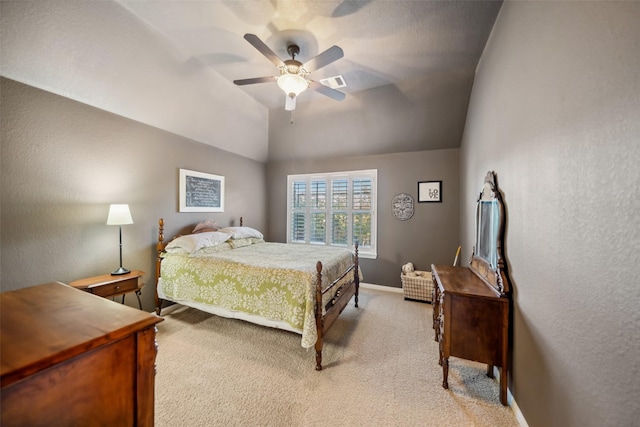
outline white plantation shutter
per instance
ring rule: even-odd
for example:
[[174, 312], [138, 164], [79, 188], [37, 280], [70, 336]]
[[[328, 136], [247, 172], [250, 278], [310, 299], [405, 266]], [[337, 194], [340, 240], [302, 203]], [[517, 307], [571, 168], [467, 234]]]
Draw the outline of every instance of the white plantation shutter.
[[336, 179], [332, 181], [332, 210], [346, 210], [348, 206], [348, 185], [349, 183], [347, 179]]
[[345, 247], [353, 247], [358, 240], [360, 254], [364, 257], [375, 258], [376, 254], [375, 238], [376, 234], [376, 192], [377, 170], [299, 175], [289, 175], [288, 180], [288, 229], [287, 242], [293, 243], [316, 244]]
[[315, 212], [310, 215], [310, 241], [313, 243], [324, 243], [326, 240], [326, 215], [323, 211], [322, 213]]
[[353, 190], [352, 194], [353, 200], [353, 205], [352, 212], [353, 218], [352, 222], [353, 226], [353, 241], [357, 240], [362, 248], [367, 248], [371, 247], [371, 231], [372, 209], [372, 181], [369, 179], [353, 179]]
[[348, 196], [349, 180], [345, 178], [339, 178], [332, 181], [331, 228], [332, 232], [331, 237], [331, 244], [345, 246], [349, 244], [348, 237]]
[[302, 182], [294, 182], [289, 186], [290, 192], [289, 215], [291, 219], [289, 231], [290, 241], [295, 242], [305, 242], [306, 230], [305, 224], [306, 214], [306, 183]]
[[332, 235], [331, 244], [345, 246], [348, 244], [348, 213], [332, 213]]
[[327, 186], [326, 181], [317, 181], [315, 180], [310, 182], [310, 191], [311, 207], [314, 209], [324, 209], [326, 206]]

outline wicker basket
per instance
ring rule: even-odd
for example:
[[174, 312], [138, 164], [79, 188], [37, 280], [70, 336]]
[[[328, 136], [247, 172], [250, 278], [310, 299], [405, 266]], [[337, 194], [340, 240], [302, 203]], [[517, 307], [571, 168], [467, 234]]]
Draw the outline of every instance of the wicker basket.
[[405, 300], [412, 300], [432, 303], [432, 295], [433, 285], [431, 273], [430, 271], [425, 271], [419, 272], [415, 271], [416, 276], [410, 275], [403, 273], [401, 275], [402, 286]]

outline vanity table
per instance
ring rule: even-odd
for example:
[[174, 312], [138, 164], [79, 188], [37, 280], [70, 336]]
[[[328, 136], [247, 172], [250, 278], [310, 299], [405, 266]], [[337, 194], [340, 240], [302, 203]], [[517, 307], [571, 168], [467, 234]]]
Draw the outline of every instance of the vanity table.
[[506, 265], [503, 251], [505, 220], [504, 207], [501, 195], [497, 187], [494, 172], [488, 172], [485, 178], [481, 193], [477, 201], [476, 220], [476, 237], [474, 250], [468, 267], [455, 267], [447, 265], [431, 265], [434, 286], [433, 289], [433, 326], [435, 333], [435, 339], [439, 344], [439, 363], [443, 369], [443, 388], [448, 389], [449, 358], [453, 356], [487, 364], [487, 375], [493, 379], [494, 366], [500, 368], [500, 400], [503, 405], [507, 405], [507, 391], [509, 356], [511, 297], [511, 287], [506, 271]]

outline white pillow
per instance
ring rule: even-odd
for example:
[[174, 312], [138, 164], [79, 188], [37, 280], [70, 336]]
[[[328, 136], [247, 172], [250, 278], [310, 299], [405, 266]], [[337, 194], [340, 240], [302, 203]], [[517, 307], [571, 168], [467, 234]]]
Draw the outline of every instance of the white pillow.
[[229, 233], [233, 239], [251, 238], [252, 237], [260, 239], [263, 239], [264, 237], [262, 233], [252, 228], [248, 227], [226, 227], [219, 230], [219, 232]]
[[166, 246], [165, 251], [169, 253], [190, 254], [202, 248], [214, 246], [225, 242], [231, 238], [231, 234], [218, 231], [214, 232], [206, 232], [181, 236], [173, 240]]

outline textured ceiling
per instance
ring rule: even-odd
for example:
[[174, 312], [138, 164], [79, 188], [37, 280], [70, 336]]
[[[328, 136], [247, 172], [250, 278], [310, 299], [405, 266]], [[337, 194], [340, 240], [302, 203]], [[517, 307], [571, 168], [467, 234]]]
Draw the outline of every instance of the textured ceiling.
[[[259, 0], [247, 1], [33, 0], [0, 1], [0, 75], [219, 148], [263, 162], [290, 158], [294, 152], [298, 158], [377, 154], [459, 147], [476, 68], [501, 6], [501, 1], [444, 1], [440, 0], [346, 1]], [[346, 82], [346, 100], [339, 102], [308, 89], [298, 97], [294, 126], [284, 108], [285, 95], [274, 82], [236, 87], [233, 80], [277, 75], [276, 67], [242, 37], [253, 32], [283, 59], [287, 59], [286, 47], [291, 43], [299, 44], [302, 63], [336, 44], [343, 49], [344, 57], [311, 73], [313, 81], [341, 74]]]
[[[494, 1], [316, 1], [285, 0], [259, 1], [135, 1], [119, 0], [120, 3], [175, 45], [187, 61], [197, 66], [208, 67], [228, 80], [277, 75], [277, 69], [242, 37], [246, 32], [255, 34], [283, 59], [288, 59], [287, 46], [293, 43], [300, 47], [299, 61], [304, 62], [334, 45], [341, 46], [345, 57], [311, 74], [313, 80], [342, 75], [348, 86], [342, 89], [347, 95], [385, 85], [395, 85], [431, 74], [464, 70], [474, 71], [501, 4]], [[284, 95], [274, 82], [240, 87], [262, 104], [270, 108], [284, 106]], [[323, 96], [307, 90], [299, 97], [298, 103], [308, 102]], [[464, 78], [473, 78], [468, 73]]]

